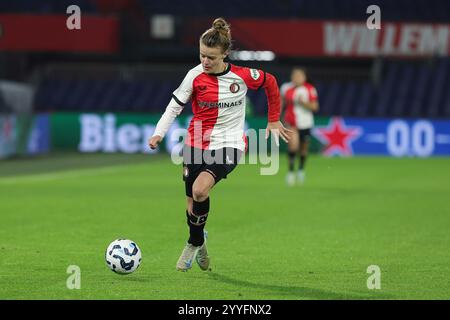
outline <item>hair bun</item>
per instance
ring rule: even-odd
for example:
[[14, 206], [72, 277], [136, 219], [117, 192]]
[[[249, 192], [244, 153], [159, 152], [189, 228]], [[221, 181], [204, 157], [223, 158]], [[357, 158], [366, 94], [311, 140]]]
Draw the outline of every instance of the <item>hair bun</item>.
[[222, 18], [218, 18], [216, 19], [215, 19], [212, 25], [212, 28], [219, 31], [220, 32], [225, 35], [229, 35], [228, 34], [230, 31], [230, 27], [228, 23]]
[[212, 22], [212, 27], [205, 31], [200, 38], [201, 43], [206, 46], [212, 48], [216, 47], [220, 47], [222, 52], [223, 53], [227, 52], [228, 53], [231, 48], [232, 43], [230, 25], [223, 18], [219, 17]]

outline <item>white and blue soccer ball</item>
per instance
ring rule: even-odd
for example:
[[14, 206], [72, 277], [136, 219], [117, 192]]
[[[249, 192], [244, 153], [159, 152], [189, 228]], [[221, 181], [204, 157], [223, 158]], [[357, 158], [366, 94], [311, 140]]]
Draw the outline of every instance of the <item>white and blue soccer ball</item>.
[[139, 266], [142, 260], [141, 251], [137, 244], [131, 240], [125, 239], [117, 239], [112, 242], [108, 247], [105, 254], [106, 263], [109, 268], [113, 271], [119, 274], [128, 274], [134, 272]]

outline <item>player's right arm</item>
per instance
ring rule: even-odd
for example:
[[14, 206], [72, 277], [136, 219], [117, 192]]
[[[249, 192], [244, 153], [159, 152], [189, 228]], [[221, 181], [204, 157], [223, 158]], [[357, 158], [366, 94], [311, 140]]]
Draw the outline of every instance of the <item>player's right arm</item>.
[[193, 81], [198, 74], [198, 66], [195, 68], [190, 70], [185, 77], [183, 81], [177, 89], [173, 92], [172, 97], [164, 113], [158, 122], [155, 130], [153, 136], [149, 139], [148, 143], [151, 149], [155, 149], [162, 140], [172, 124], [176, 117], [181, 113], [183, 109], [185, 104], [190, 100], [193, 90]]
[[158, 122], [156, 128], [152, 137], [150, 138], [148, 143], [151, 149], [155, 149], [162, 140], [175, 119], [182, 111], [184, 107], [184, 105], [179, 104], [173, 96], [172, 98], [167, 106], [165, 111]]

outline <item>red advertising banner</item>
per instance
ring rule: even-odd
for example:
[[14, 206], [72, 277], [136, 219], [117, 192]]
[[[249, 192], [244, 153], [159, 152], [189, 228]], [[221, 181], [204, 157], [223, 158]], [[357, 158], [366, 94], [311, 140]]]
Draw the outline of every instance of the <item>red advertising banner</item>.
[[71, 30], [67, 28], [66, 23], [69, 15], [38, 15], [16, 14], [2, 14], [0, 17], [0, 50], [7, 51], [58, 51], [81, 52], [112, 53], [118, 51], [119, 41], [119, 25], [117, 19], [113, 18], [98, 17], [81, 15], [81, 29], [75, 29]]
[[232, 34], [237, 43], [241, 45], [243, 50], [269, 50], [280, 56], [324, 56], [371, 57], [380, 55], [406, 57], [420, 57], [432, 55], [450, 56], [450, 24], [395, 23], [382, 23], [380, 30], [372, 30], [367, 27], [365, 22], [288, 20], [250, 19], [229, 19], [232, 26]]

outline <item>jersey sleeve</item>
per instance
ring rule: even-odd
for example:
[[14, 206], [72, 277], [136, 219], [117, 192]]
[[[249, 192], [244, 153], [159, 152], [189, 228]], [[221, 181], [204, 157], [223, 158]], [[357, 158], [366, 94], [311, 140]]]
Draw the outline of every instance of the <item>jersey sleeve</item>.
[[264, 71], [256, 69], [247, 68], [243, 68], [243, 72], [241, 73], [246, 84], [248, 88], [252, 90], [256, 90], [260, 88], [264, 85], [266, 78], [266, 74]]
[[172, 97], [179, 105], [183, 106], [188, 103], [191, 98], [193, 91], [193, 82], [196, 77], [199, 73], [194, 70], [196, 69], [191, 69], [186, 75], [179, 87], [173, 92]]
[[167, 106], [165, 111], [158, 122], [154, 131], [153, 136], [160, 135], [163, 139], [167, 132], [177, 116], [181, 113], [184, 107], [179, 104], [175, 99], [176, 98], [172, 98]]
[[256, 90], [263, 88], [267, 97], [268, 107], [268, 122], [274, 122], [279, 121], [281, 109], [281, 101], [279, 88], [277, 82], [275, 78], [272, 74], [265, 72], [261, 70], [243, 67], [239, 70], [239, 74], [242, 78], [249, 89]]
[[158, 135], [164, 137], [167, 132], [175, 119], [182, 111], [185, 105], [191, 98], [193, 91], [193, 82], [198, 74], [196, 71], [197, 67], [189, 71], [186, 75], [179, 87], [172, 93], [172, 98], [167, 106], [165, 111], [162, 116], [158, 122], [155, 130], [153, 136]]

